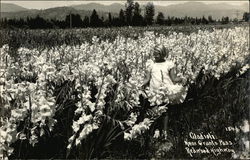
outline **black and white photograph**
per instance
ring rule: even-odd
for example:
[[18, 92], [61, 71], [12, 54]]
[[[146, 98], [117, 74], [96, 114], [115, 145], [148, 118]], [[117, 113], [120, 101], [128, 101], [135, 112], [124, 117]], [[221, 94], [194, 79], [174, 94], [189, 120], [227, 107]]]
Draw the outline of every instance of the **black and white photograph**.
[[250, 159], [250, 52], [250, 13], [248, 0], [230, 1], [208, 1], [129, 0], [79, 0], [73, 1], [65, 0], [0, 0], [0, 11], [0, 159], [6, 160], [11, 159], [152, 159]]

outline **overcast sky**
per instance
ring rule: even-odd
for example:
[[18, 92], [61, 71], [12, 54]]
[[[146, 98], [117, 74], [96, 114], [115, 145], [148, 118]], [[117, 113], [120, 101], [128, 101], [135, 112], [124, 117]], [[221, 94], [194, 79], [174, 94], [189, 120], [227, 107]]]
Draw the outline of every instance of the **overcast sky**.
[[[62, 6], [67, 6], [81, 4], [85, 4], [94, 2], [95, 3], [100, 3], [105, 5], [109, 5], [113, 3], [118, 3], [125, 4], [126, 1], [114, 1], [116, 0], [108, 1], [91, 1], [87, 0], [83, 1], [61, 1], [53, 1], [55, 0], [47, 1], [9, 1], [1, 0], [1, 3], [11, 3], [16, 4], [29, 9], [43, 9]], [[226, 3], [236, 5], [240, 5], [248, 3], [249, 5], [249, 1], [247, 0], [244, 0], [240, 1], [199, 1], [207, 4], [212, 3]], [[189, 2], [187, 1], [155, 1], [151, 0], [150, 2], [152, 2], [156, 5], [164, 5], [166, 6], [171, 4], [175, 4]], [[141, 3], [139, 4], [144, 4], [150, 1], [137, 1], [139, 0], [135, 1]]]

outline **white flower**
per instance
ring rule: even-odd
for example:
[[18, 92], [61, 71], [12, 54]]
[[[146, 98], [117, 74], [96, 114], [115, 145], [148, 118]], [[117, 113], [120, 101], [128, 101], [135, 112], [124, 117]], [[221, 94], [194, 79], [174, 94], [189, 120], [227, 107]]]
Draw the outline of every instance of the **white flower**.
[[95, 109], [95, 103], [93, 103], [89, 101], [87, 105], [88, 105], [91, 112], [93, 112]]
[[76, 142], [75, 143], [77, 147], [80, 143], [81, 145], [81, 140], [80, 139], [76, 139]]
[[158, 129], [156, 131], [155, 129], [154, 136], [152, 137], [156, 138], [156, 139], [160, 137], [160, 132]]
[[75, 133], [80, 129], [80, 125], [76, 122], [73, 122], [72, 128]]
[[77, 122], [79, 124], [83, 124], [88, 121], [92, 119], [94, 117], [92, 115], [88, 115], [82, 114], [82, 115]]
[[132, 138], [131, 134], [124, 132], [124, 139], [129, 140], [133, 139]]
[[240, 127], [243, 132], [245, 133], [249, 132], [249, 126], [250, 128], [248, 120], [244, 120], [243, 124], [244, 125]]

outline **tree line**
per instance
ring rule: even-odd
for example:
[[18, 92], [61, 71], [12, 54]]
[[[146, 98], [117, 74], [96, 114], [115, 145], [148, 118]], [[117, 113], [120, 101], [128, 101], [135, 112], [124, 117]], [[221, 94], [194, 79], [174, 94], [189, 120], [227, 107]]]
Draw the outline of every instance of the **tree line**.
[[[127, 0], [125, 6], [125, 10], [121, 9], [118, 16], [114, 16], [110, 13], [108, 13], [108, 18], [100, 17], [95, 9], [93, 10], [91, 15], [83, 18], [78, 14], [68, 14], [64, 20], [48, 19], [43, 18], [38, 15], [33, 18], [28, 17], [25, 19], [22, 18], [18, 19], [1, 19], [0, 28], [9, 28], [13, 27], [20, 28], [41, 29], [52, 28], [75, 28], [98, 27], [110, 27], [133, 26], [139, 26], [156, 25], [154, 24], [161, 25], [167, 25], [169, 26], [174, 25], [189, 24], [193, 25], [206, 24], [212, 24], [216, 23], [225, 24], [229, 23], [230, 21], [229, 17], [223, 17], [219, 20], [212, 19], [212, 16], [198, 18], [188, 17], [186, 16], [181, 18], [177, 17], [171, 17], [169, 16], [165, 17], [163, 13], [159, 12], [155, 16], [155, 9], [154, 4], [150, 2], [146, 4], [144, 14], [142, 14], [142, 10], [140, 7], [139, 3], [132, 0]], [[245, 12], [243, 15], [243, 21], [249, 21], [250, 17], [249, 13]]]

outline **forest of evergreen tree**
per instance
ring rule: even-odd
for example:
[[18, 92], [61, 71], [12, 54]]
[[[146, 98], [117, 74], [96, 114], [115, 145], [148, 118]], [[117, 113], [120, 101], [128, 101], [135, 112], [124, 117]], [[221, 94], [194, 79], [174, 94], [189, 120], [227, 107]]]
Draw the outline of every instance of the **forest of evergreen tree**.
[[[213, 24], [227, 24], [231, 22], [239, 22], [238, 19], [231, 20], [227, 16], [220, 19], [215, 19], [211, 16], [205, 17], [206, 16], [198, 17], [174, 17], [166, 16], [162, 12], [158, 12], [156, 16], [155, 11], [156, 13], [153, 3], [146, 3], [144, 14], [142, 14], [142, 11], [138, 2], [134, 2], [133, 0], [128, 0], [125, 5], [125, 10], [121, 9], [118, 16], [114, 16], [110, 13], [108, 13], [108, 18], [100, 17], [95, 9], [93, 10], [91, 15], [89, 16], [82, 17], [78, 14], [68, 14], [64, 20], [46, 19], [38, 15], [32, 18], [30, 17], [16, 19], [12, 19], [2, 18], [0, 22], [0, 28], [18, 28], [37, 29], [62, 28], [60, 29], [71, 28], [76, 28], [99, 27], [111, 27], [134, 26], [162, 25], [172, 26], [173, 25], [190, 25]], [[239, 21], [249, 21], [249, 13], [245, 12], [242, 19]]]

